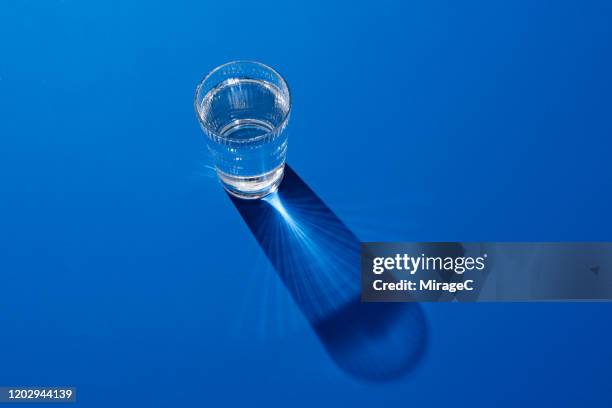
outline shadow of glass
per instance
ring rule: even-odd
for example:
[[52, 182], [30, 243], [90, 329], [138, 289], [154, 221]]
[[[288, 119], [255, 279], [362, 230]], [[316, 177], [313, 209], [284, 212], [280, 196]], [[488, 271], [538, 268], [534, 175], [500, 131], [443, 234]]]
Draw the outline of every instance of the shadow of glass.
[[300, 309], [305, 315], [331, 357], [343, 370], [357, 378], [373, 381], [384, 381], [397, 378], [409, 372], [417, 365], [425, 350], [427, 338], [427, 326], [421, 307], [416, 303], [361, 303], [360, 298], [360, 241], [290, 167], [286, 166], [284, 179], [278, 191], [262, 200], [243, 200], [230, 196], [233, 202]]

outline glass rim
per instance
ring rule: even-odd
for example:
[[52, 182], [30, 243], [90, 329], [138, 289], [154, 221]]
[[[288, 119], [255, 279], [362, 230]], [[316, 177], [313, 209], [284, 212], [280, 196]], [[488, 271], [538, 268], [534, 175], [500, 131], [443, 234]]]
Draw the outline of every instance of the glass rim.
[[269, 71], [278, 78], [287, 91], [288, 108], [281, 121], [270, 130], [248, 139], [241, 140], [238, 142], [252, 142], [266, 138], [284, 128], [288, 121], [292, 106], [290, 87], [282, 75], [273, 68], [261, 62], [250, 60], [233, 60], [220, 65], [210, 71], [201, 79], [196, 88], [194, 98], [194, 108], [197, 115], [198, 121], [208, 134], [222, 140], [236, 142], [236, 141], [221, 135], [209, 127], [202, 119], [198, 102], [198, 96], [207, 80], [214, 74], [220, 70], [226, 67], [237, 64], [251, 64], [256, 65]]

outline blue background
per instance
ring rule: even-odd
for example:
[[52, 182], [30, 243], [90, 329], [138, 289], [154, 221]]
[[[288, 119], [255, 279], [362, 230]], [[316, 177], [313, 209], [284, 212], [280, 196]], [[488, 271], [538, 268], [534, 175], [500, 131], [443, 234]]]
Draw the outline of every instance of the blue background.
[[610, 380], [612, 329], [610, 304], [423, 304], [430, 332], [426, 354], [417, 368], [396, 382], [372, 383], [352, 378], [334, 364], [280, 282], [240, 215], [214, 178], [191, 103], [196, 84], [207, 71], [231, 59], [256, 59], [279, 69], [292, 88], [293, 102], [288, 160], [294, 169], [362, 240], [451, 241], [612, 241], [612, 165], [612, 3], [605, 1], [479, 1], [377, 2], [97, 1], [4, 1], [0, 6], [0, 385], [77, 385], [80, 406], [429, 406], [612, 405]]

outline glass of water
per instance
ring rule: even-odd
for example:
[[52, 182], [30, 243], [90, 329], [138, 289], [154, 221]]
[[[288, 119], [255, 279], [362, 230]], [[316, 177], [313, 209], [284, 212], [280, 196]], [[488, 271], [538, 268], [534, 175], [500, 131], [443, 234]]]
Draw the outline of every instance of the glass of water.
[[209, 150], [212, 154], [218, 177], [227, 191], [237, 197], [251, 199], [260, 198], [275, 191], [282, 180], [287, 150], [287, 136], [285, 129], [289, 120], [291, 105], [290, 91], [284, 79], [273, 69], [261, 63], [249, 61], [236, 61], [219, 66], [209, 73], [197, 86], [194, 103], [199, 122], [207, 137]]

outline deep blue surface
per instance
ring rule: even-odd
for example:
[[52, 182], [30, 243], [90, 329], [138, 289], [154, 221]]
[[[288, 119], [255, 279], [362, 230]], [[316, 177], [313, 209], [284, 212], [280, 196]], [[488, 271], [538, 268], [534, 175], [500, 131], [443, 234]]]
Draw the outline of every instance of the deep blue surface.
[[196, 84], [208, 70], [231, 59], [256, 59], [279, 69], [292, 87], [293, 109], [289, 130], [289, 162], [300, 176], [360, 239], [422, 241], [547, 241], [612, 240], [612, 75], [612, 5], [609, 1], [407, 2], [288, 2], [26, 1], [4, 0], [0, 8], [0, 385], [77, 385], [80, 406], [367, 406], [518, 406], [529, 403], [544, 406], [611, 406], [609, 379], [612, 360], [612, 304], [423, 304], [429, 330], [427, 350], [418, 367], [397, 381], [377, 384], [353, 378], [335, 364], [281, 283], [246, 224], [212, 175], [191, 101]]

